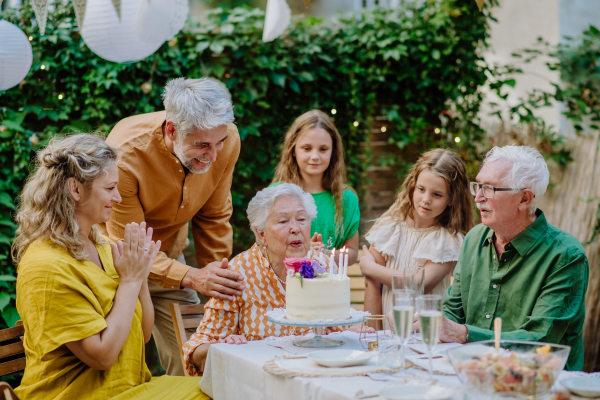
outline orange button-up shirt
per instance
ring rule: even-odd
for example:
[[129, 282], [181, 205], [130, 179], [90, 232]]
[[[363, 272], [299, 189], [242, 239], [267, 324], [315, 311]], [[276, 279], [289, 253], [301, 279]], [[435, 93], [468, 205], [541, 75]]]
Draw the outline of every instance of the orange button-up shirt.
[[123, 200], [114, 206], [110, 219], [104, 227], [112, 241], [123, 239], [125, 224], [146, 221], [147, 225], [154, 229], [153, 240], [162, 240], [162, 245], [150, 273], [149, 280], [165, 288], [180, 288], [181, 281], [191, 267], [174, 260], [185, 247], [188, 224], [191, 220], [197, 262], [200, 267], [231, 255], [233, 242], [233, 231], [229, 221], [232, 211], [231, 187], [233, 171], [240, 153], [240, 140], [237, 128], [232, 123], [228, 126], [226, 139], [222, 150], [217, 153], [217, 159], [204, 174], [187, 173], [177, 157], [166, 148], [161, 127], [167, 118], [164, 111], [130, 117], [118, 122], [105, 141], [120, 150], [118, 188]]

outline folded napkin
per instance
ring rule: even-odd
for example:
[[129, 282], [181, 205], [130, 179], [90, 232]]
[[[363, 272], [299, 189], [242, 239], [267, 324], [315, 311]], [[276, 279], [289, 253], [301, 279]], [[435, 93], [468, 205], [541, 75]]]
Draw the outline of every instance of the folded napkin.
[[364, 365], [345, 367], [324, 367], [317, 364], [307, 358], [285, 358], [276, 357], [266, 362], [263, 368], [265, 371], [278, 376], [293, 377], [297, 376], [308, 377], [334, 377], [363, 376], [372, 373], [392, 373], [398, 371], [398, 368], [394, 369], [378, 365], [377, 356], [374, 356]]

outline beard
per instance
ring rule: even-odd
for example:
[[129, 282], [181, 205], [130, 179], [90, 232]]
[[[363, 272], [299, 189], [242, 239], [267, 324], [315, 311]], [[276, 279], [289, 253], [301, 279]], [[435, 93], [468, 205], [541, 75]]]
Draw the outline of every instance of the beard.
[[206, 166], [199, 168], [195, 167], [193, 163], [193, 158], [186, 157], [183, 148], [183, 141], [184, 140], [180, 139], [174, 143], [174, 151], [176, 156], [180, 161], [183, 166], [188, 169], [191, 173], [198, 174], [203, 174], [207, 172], [211, 165], [210, 161]]

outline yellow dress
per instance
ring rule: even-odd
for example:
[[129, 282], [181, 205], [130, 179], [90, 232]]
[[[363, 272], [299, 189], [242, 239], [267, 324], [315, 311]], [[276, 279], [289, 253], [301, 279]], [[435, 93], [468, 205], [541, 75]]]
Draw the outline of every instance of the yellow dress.
[[[120, 279], [113, 265], [110, 245], [96, 246], [105, 271], [89, 261], [81, 262], [76, 260], [63, 248], [46, 239], [31, 244], [27, 249], [18, 267], [17, 288], [17, 308], [25, 329], [24, 344], [26, 356], [26, 366], [21, 384], [15, 391], [21, 399], [108, 399], [127, 392], [151, 380], [151, 375], [145, 363], [144, 340], [142, 326], [142, 308], [138, 299], [130, 333], [111, 370], [103, 371], [91, 368], [81, 361], [66, 347], [65, 343], [84, 339], [102, 331], [107, 327], [105, 319], [111, 310]], [[196, 379], [195, 386], [193, 381], [186, 381], [185, 390], [190, 393], [180, 393], [179, 398], [203, 398]], [[153, 380], [147, 387], [156, 387], [157, 380]], [[148, 398], [147, 394], [138, 398]]]

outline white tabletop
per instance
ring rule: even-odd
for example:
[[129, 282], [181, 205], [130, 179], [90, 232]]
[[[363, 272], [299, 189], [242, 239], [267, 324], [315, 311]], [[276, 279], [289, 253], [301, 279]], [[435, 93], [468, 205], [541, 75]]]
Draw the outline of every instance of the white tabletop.
[[[338, 377], [306, 378], [302, 377], [286, 378], [273, 375], [263, 370], [263, 364], [274, 357], [289, 354], [284, 350], [267, 345], [264, 340], [249, 342], [243, 345], [213, 344], [209, 349], [203, 378], [200, 384], [201, 390], [215, 400], [236, 400], [240, 399], [255, 400], [278, 400], [283, 398], [293, 400], [347, 400], [354, 399], [357, 392], [362, 389], [366, 393], [377, 393], [385, 387], [398, 385], [401, 381], [375, 381], [367, 376], [351, 377]], [[456, 376], [436, 376], [440, 385], [455, 388], [457, 391], [451, 399], [458, 400], [463, 398], [460, 382]], [[409, 373], [427, 377], [427, 372], [409, 368]], [[358, 345], [354, 345], [355, 350], [364, 350]], [[381, 396], [373, 399], [382, 399]]]
[[[243, 345], [215, 344], [210, 347], [207, 358], [204, 376], [200, 383], [201, 390], [215, 400], [277, 400], [281, 399], [298, 400], [356, 400], [357, 391], [376, 394], [386, 387], [400, 385], [402, 381], [376, 381], [366, 376], [307, 378], [301, 377], [287, 378], [273, 375], [263, 370], [263, 364], [274, 357], [290, 354], [284, 350], [268, 345], [265, 340], [249, 342]], [[459, 379], [455, 376], [436, 375], [437, 385], [448, 387], [456, 390], [451, 400], [463, 400], [463, 392]], [[553, 389], [565, 391], [560, 384], [561, 380], [577, 376], [593, 378], [600, 378], [600, 373], [587, 374], [582, 372], [562, 371]], [[357, 350], [363, 350], [357, 341], [345, 340], [344, 348], [353, 348]], [[428, 374], [424, 371], [410, 368], [407, 373], [425, 378]], [[298, 353], [307, 353], [309, 349], [298, 349]], [[374, 400], [383, 400], [382, 396], [376, 396]], [[340, 339], [339, 332], [334, 339]], [[572, 400], [579, 398], [571, 395]]]

